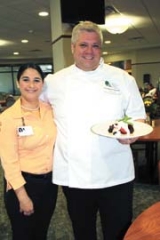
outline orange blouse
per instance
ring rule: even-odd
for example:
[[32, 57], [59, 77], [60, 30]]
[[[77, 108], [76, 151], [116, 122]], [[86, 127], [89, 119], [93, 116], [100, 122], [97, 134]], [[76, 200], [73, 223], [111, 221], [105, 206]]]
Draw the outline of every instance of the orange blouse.
[[[30, 111], [22, 111], [21, 106], [20, 99], [18, 99], [15, 104], [3, 112], [0, 116], [1, 127], [0, 136], [0, 154], [2, 166], [4, 170], [5, 177], [10, 188], [16, 189], [24, 185], [25, 181], [21, 173], [21, 171], [37, 174], [41, 174], [46, 173], [52, 171], [53, 156], [53, 152], [56, 135], [56, 128], [53, 117], [53, 112], [50, 106], [46, 103], [40, 101], [40, 116], [37, 116]], [[25, 136], [19, 136], [18, 133], [17, 128], [24, 125], [29, 126], [33, 129], [33, 135]]]

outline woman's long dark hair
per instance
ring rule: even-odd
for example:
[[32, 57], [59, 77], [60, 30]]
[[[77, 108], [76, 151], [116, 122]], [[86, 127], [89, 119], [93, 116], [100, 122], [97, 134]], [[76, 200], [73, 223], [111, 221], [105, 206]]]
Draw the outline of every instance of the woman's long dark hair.
[[18, 71], [17, 76], [17, 81], [19, 81], [21, 77], [21, 76], [26, 69], [31, 68], [37, 70], [37, 71], [40, 75], [42, 79], [43, 82], [44, 80], [44, 74], [42, 70], [39, 66], [40, 65], [38, 65], [34, 63], [26, 63], [22, 65], [21, 65]]

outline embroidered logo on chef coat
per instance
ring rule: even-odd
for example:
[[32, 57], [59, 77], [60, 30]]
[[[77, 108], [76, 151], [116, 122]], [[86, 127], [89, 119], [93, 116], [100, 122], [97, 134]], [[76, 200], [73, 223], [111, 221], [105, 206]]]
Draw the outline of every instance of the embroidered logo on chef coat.
[[120, 94], [119, 88], [118, 90], [115, 86], [111, 85], [111, 83], [110, 82], [106, 80], [106, 81], [103, 82], [103, 88], [105, 92], [112, 94]]
[[108, 82], [110, 81], [105, 81], [105, 86], [110, 87], [112, 87], [110, 83]]

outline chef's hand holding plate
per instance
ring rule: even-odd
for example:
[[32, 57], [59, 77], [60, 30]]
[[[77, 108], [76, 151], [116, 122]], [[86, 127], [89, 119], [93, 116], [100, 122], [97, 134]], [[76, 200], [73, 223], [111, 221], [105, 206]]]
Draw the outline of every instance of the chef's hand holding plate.
[[131, 138], [123, 139], [116, 139], [122, 144], [131, 144], [137, 141], [139, 137], [134, 137], [136, 138], [133, 138], [129, 139]]

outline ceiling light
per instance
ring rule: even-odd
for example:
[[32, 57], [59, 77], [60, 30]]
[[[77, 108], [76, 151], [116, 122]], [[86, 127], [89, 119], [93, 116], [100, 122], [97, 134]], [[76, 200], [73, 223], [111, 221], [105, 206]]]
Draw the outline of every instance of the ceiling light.
[[34, 32], [31, 28], [28, 32], [32, 34], [33, 32], [34, 34]]
[[110, 44], [112, 42], [110, 40], [106, 40], [105, 43], [106, 44]]
[[19, 55], [19, 52], [14, 52], [13, 55]]
[[0, 40], [0, 46], [6, 45], [6, 41], [4, 40]]
[[119, 34], [123, 33], [127, 30], [129, 26], [129, 22], [128, 18], [127, 18], [122, 15], [118, 13], [113, 13], [111, 14], [107, 16], [106, 15], [105, 22], [105, 27], [107, 31], [113, 34]]
[[12, 42], [10, 41], [5, 40], [1, 39], [0, 40], [0, 46], [4, 46], [12, 44]]
[[44, 17], [44, 16], [48, 16], [50, 14], [48, 12], [42, 11], [44, 12], [39, 12], [39, 14], [37, 15]]
[[28, 40], [26, 39], [21, 40], [22, 43], [28, 43]]

